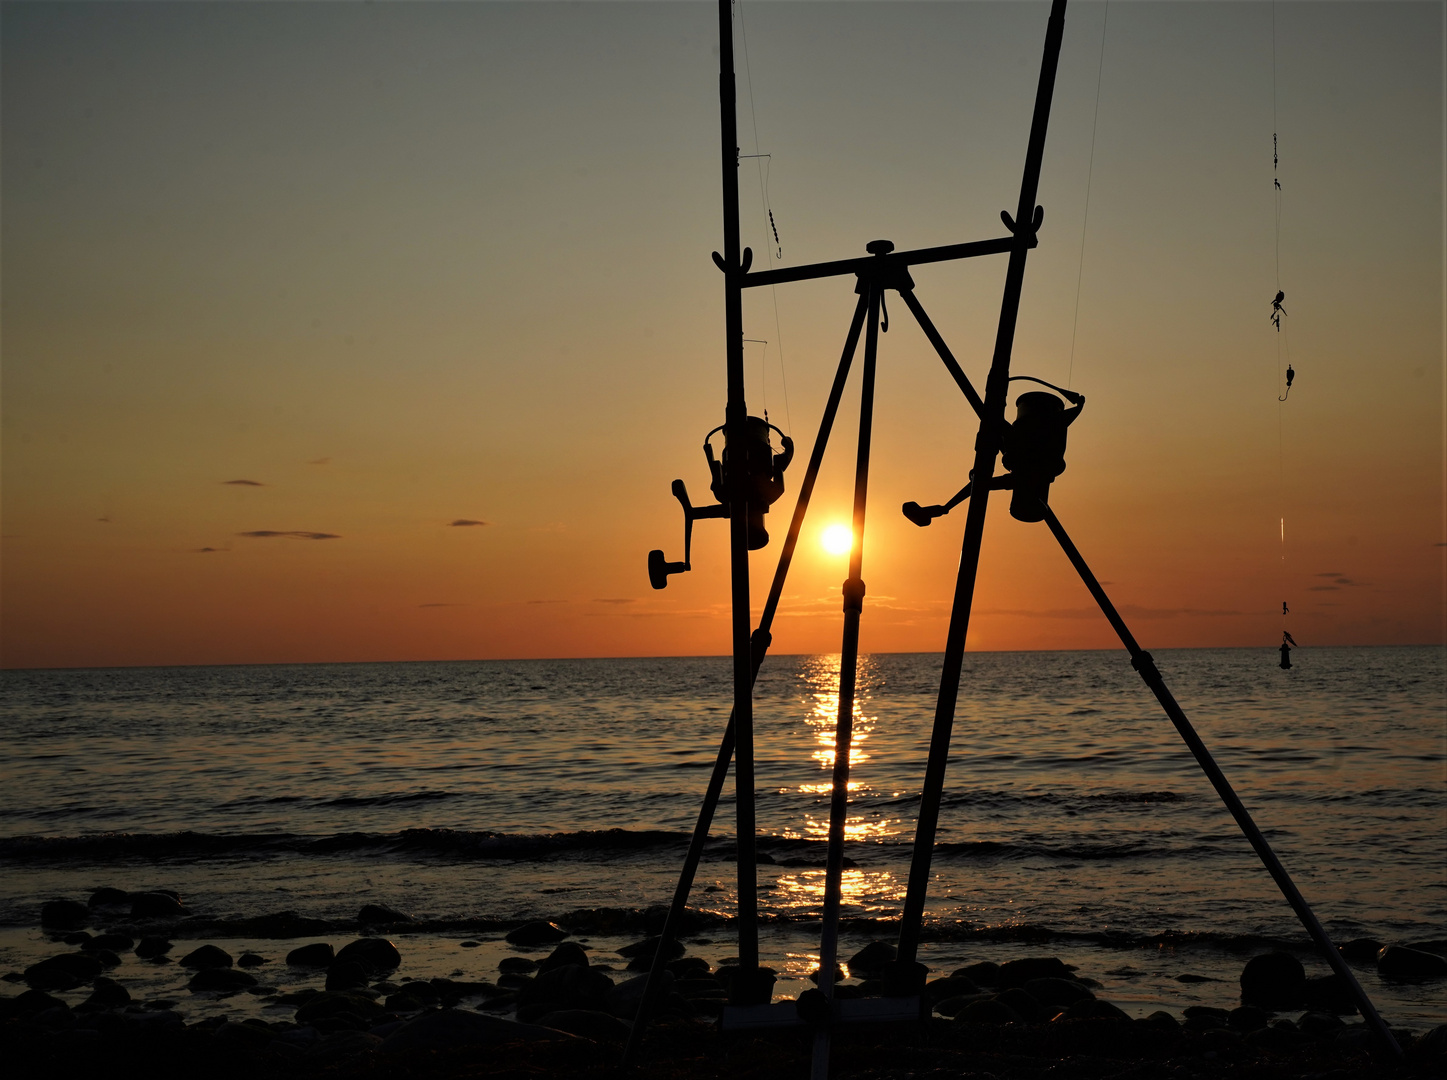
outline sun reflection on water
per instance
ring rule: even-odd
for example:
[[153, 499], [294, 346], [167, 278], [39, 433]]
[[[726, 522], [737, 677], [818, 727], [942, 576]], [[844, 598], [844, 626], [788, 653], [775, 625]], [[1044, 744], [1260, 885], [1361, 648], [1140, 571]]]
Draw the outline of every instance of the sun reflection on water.
[[[855, 907], [855, 914], [892, 915], [899, 913], [896, 905], [904, 899], [906, 890], [893, 872], [855, 868], [843, 870], [841, 883], [843, 903]], [[781, 875], [776, 879], [777, 903], [797, 910], [822, 910], [825, 887], [825, 870], [819, 869]]]
[[[804, 665], [801, 672], [808, 708], [806, 722], [812, 730], [814, 747], [810, 756], [820, 766], [819, 780], [799, 785], [799, 792], [828, 798], [832, 790], [832, 773], [835, 762], [835, 735], [839, 715], [841, 658], [838, 654], [811, 657]], [[853, 726], [849, 754], [850, 778], [847, 789], [853, 795], [865, 790], [865, 783], [854, 771], [871, 759], [865, 748], [878, 717], [865, 713], [876, 678], [875, 666], [869, 657], [861, 656], [858, 662], [853, 712]], [[851, 817], [846, 820], [845, 833], [846, 840], [860, 840], [884, 836], [890, 831], [887, 823], [879, 821], [870, 822]], [[822, 818], [806, 815], [805, 834], [817, 838], [828, 837], [827, 811]]]

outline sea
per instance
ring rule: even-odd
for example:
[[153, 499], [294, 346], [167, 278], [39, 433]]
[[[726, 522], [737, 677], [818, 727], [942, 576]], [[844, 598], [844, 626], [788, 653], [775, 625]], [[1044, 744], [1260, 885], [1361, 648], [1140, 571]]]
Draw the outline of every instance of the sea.
[[[193, 915], [173, 935], [263, 957], [258, 992], [229, 998], [187, 993], [183, 968], [126, 954], [112, 974], [138, 998], [171, 1000], [184, 1015], [277, 1011], [276, 995], [317, 977], [285, 967], [284, 952], [312, 940], [351, 941], [361, 904], [386, 904], [414, 920], [385, 932], [402, 952], [404, 976], [495, 979], [500, 958], [519, 953], [502, 935], [525, 919], [577, 926], [595, 961], [628, 977], [617, 949], [640, 938], [671, 898], [731, 707], [728, 658], [661, 658], [0, 671], [0, 971], [13, 984], [27, 965], [64, 947], [38, 926], [41, 903], [99, 889], [174, 890]], [[1279, 948], [1297, 953], [1312, 975], [1328, 969], [1123, 651], [969, 653], [965, 660], [920, 956], [936, 976], [975, 961], [1058, 955], [1131, 1015], [1239, 1004], [1239, 970], [1251, 955]], [[1300, 648], [1285, 672], [1274, 649], [1165, 650], [1154, 654], [1166, 680], [1335, 942], [1371, 939], [1447, 952], [1447, 655], [1441, 647]], [[776, 997], [796, 996], [817, 963], [839, 656], [769, 656], [757, 681], [755, 710], [761, 961], [777, 971]], [[938, 654], [878, 654], [861, 657], [852, 747], [841, 956], [897, 932], [940, 673]], [[733, 784], [730, 778], [693, 891], [687, 949], [715, 964], [737, 954]], [[1364, 964], [1357, 975], [1390, 1024], [1420, 1031], [1447, 1020], [1447, 982], [1392, 983]], [[278, 939], [266, 927], [305, 919], [303, 939]]]

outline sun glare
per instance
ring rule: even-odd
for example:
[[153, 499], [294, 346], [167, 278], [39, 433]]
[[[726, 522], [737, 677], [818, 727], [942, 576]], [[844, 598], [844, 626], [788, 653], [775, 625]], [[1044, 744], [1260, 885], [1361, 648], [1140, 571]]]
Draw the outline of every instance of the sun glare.
[[824, 529], [821, 536], [821, 543], [826, 552], [835, 555], [841, 555], [849, 553], [853, 544], [853, 535], [850, 526], [843, 524], [833, 524]]

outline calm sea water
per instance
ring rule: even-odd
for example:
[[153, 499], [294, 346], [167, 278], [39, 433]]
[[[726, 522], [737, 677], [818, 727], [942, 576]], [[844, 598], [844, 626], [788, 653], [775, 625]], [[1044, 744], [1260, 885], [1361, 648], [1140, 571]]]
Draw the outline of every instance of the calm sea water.
[[[668, 901], [729, 709], [729, 662], [699, 658], [0, 672], [0, 968], [54, 949], [35, 929], [40, 902], [105, 886], [178, 889], [194, 912], [226, 920], [289, 910], [325, 920], [351, 920], [362, 902], [391, 904], [429, 921], [410, 946], [440, 971], [461, 964], [450, 929], [598, 906], [643, 907]], [[1242, 959], [1272, 940], [1309, 952], [1303, 930], [1121, 652], [970, 654], [962, 686], [928, 914], [935, 937], [921, 957], [942, 971], [973, 959], [1046, 952], [1069, 957], [1127, 1008], [1233, 1003]], [[1279, 671], [1274, 650], [1176, 650], [1156, 654], [1168, 682], [1334, 938], [1427, 943], [1440, 951], [1447, 936], [1444, 651], [1428, 647], [1298, 650], [1292, 672]], [[817, 934], [838, 675], [837, 656], [770, 657], [758, 682], [756, 727], [760, 846], [775, 862], [760, 867], [765, 958], [782, 971], [781, 995], [807, 970]], [[902, 900], [941, 658], [890, 654], [863, 658], [856, 720], [845, 915], [860, 919], [854, 938], [885, 937]], [[733, 911], [731, 783], [692, 902], [727, 915]], [[1442, 1022], [1442, 987], [1390, 985], [1367, 972], [1363, 978], [1392, 1023]], [[725, 928], [705, 943], [716, 958], [733, 953]]]

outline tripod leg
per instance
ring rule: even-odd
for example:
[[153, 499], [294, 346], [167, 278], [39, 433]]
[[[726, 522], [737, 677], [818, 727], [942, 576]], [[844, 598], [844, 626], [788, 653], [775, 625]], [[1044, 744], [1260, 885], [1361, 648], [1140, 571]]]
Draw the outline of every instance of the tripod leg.
[[900, 295], [950, 373], [978, 416], [984, 417], [984, 404], [931, 320], [911, 290], [900, 290]]
[[1333, 970], [1351, 990], [1362, 1014], [1376, 1035], [1400, 1059], [1402, 1052], [1395, 1039], [1315, 915], [1164, 682], [1150, 654], [1140, 647], [1051, 509], [1043, 504], [1046, 523], [1131, 656], [1131, 663], [1154, 694], [1304, 927]]
[[[731, 712], [680, 876], [623, 1056], [624, 1066], [633, 1059], [658, 995], [668, 944], [675, 940], [728, 771], [735, 744], [735, 725]], [[778, 567], [757, 629], [752, 638], [753, 675], [755, 680], [771, 641], [771, 628], [845, 386], [867, 310], [867, 296], [860, 296], [800, 490], [791, 523], [780, 553]]]
[[[869, 311], [862, 382], [859, 433], [853, 511], [853, 541], [848, 576], [842, 587], [844, 620], [839, 677], [839, 706], [836, 726], [818, 988], [832, 1002], [842, 884], [845, 830], [848, 808], [848, 786], [857, 667], [860, 619], [865, 588], [861, 575], [871, 441], [881, 288], [872, 283], [868, 291]], [[815, 1034], [812, 1067], [812, 1080], [827, 1080], [830, 1044], [830, 1026], [826, 1023]]]
[[1029, 246], [1031, 222], [1038, 226], [1039, 210], [1035, 202], [1064, 27], [1066, 0], [1052, 0], [1015, 222], [1017, 245], [1010, 252], [994, 351], [988, 377], [972, 474], [976, 482], [967, 517], [941, 673], [941, 678], [919, 811], [908, 888], [901, 918], [898, 959], [902, 964], [916, 961], [944, 781], [990, 489], [1003, 429], [1012, 349]]

